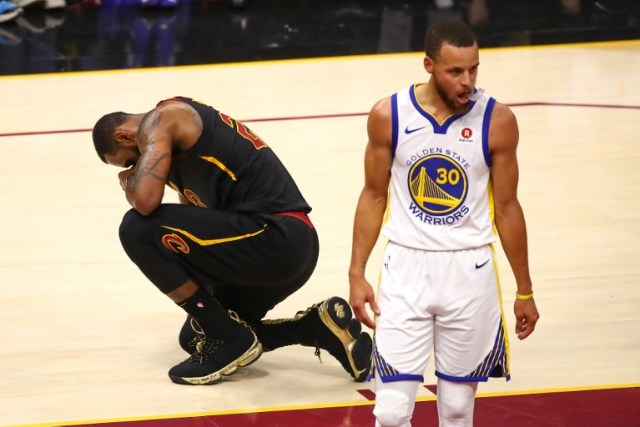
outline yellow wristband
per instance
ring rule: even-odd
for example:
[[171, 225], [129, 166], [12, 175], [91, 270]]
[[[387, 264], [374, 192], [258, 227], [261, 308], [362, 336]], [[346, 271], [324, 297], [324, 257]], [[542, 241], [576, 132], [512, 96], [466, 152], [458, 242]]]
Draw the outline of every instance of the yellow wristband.
[[517, 292], [516, 293], [515, 295], [517, 300], [533, 300], [534, 294], [533, 292], [527, 295], [522, 295]]

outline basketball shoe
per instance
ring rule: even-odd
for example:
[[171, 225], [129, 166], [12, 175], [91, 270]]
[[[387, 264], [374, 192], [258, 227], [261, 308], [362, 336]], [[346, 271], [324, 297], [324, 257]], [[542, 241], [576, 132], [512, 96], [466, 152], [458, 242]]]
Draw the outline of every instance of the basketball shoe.
[[313, 305], [304, 311], [299, 312], [291, 319], [263, 320], [265, 327], [269, 325], [289, 325], [289, 331], [282, 330], [283, 337], [288, 333], [295, 339], [295, 343], [310, 347], [315, 347], [315, 354], [321, 360], [321, 349], [326, 351], [339, 361], [342, 366], [356, 382], [363, 382], [367, 377], [371, 368], [372, 340], [369, 334], [363, 331], [360, 322], [353, 318], [352, 310], [348, 302], [339, 297], [335, 296]]
[[23, 9], [14, 2], [9, 0], [0, 0], [0, 23], [9, 21], [15, 18], [23, 12]]
[[[363, 331], [360, 322], [353, 318], [352, 310], [347, 301], [339, 297], [332, 297], [297, 313], [293, 318], [264, 320], [258, 325], [256, 331], [260, 340], [265, 346], [263, 351], [269, 351], [286, 346], [298, 344], [309, 347], [315, 347], [315, 354], [322, 363], [321, 349], [326, 351], [339, 361], [342, 366], [356, 382], [361, 382], [366, 379], [371, 367], [372, 341], [370, 335]], [[196, 320], [188, 316], [179, 333], [179, 342], [181, 347], [190, 354], [194, 352], [198, 343], [206, 337]]]
[[195, 332], [195, 338], [188, 341], [187, 349], [194, 348], [190, 357], [181, 363], [169, 370], [169, 376], [172, 381], [179, 384], [200, 385], [214, 384], [222, 380], [223, 376], [230, 375], [237, 371], [239, 367], [244, 367], [256, 361], [264, 351], [255, 334], [245, 322], [241, 321], [235, 313], [230, 312], [231, 317], [241, 326], [232, 340], [222, 340], [205, 336], [194, 319], [193, 324], [198, 328], [199, 333]]

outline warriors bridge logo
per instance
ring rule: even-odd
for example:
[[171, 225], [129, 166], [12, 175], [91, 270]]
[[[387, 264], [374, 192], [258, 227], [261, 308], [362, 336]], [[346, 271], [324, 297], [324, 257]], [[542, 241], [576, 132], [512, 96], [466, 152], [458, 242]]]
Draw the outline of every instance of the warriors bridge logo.
[[412, 214], [424, 222], [441, 225], [452, 224], [463, 217], [470, 210], [463, 204], [468, 191], [467, 177], [463, 168], [451, 158], [440, 154], [434, 154], [422, 158], [411, 167], [408, 178], [408, 186], [412, 201], [411, 206]]

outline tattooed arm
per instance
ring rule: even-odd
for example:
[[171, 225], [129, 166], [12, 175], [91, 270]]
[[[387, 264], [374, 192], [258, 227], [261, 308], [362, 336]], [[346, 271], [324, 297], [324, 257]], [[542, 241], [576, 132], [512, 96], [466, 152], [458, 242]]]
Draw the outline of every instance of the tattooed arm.
[[164, 195], [164, 190], [171, 163], [171, 157], [174, 134], [178, 124], [174, 114], [170, 111], [154, 109], [145, 115], [138, 129], [137, 140], [141, 155], [135, 168], [135, 173], [127, 178], [126, 196], [131, 206], [143, 215], [150, 215], [160, 204]]
[[121, 176], [121, 181], [125, 181], [124, 186], [127, 198], [130, 204], [143, 215], [150, 215], [162, 202], [171, 164], [171, 157], [174, 150], [188, 150], [196, 143], [202, 132], [203, 125], [200, 117], [194, 109], [186, 103], [169, 100], [158, 105], [155, 109], [144, 115], [139, 125], [135, 138], [141, 154], [133, 171], [123, 171], [127, 176]]

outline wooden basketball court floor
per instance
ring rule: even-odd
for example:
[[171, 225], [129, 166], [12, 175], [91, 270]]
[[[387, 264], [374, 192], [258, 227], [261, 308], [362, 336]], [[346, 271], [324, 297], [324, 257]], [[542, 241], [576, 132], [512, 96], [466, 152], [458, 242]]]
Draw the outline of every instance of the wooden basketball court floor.
[[[117, 180], [117, 170], [99, 162], [88, 133], [98, 116], [111, 111], [144, 112], [162, 98], [181, 94], [200, 99], [247, 123], [284, 160], [313, 207], [312, 218], [320, 233], [321, 253], [317, 270], [306, 286], [271, 312], [269, 318], [285, 317], [331, 295], [348, 296], [347, 270], [349, 261], [353, 212], [361, 186], [366, 115], [375, 101], [409, 84], [427, 79], [418, 53], [136, 70], [0, 77], [0, 149], [2, 248], [0, 252], [0, 426], [116, 425], [121, 426], [372, 426], [373, 384], [353, 382], [326, 352], [319, 363], [311, 348], [289, 347], [272, 352], [218, 385], [203, 387], [178, 386], [168, 381], [167, 370], [185, 357], [176, 338], [185, 315], [148, 282], [126, 257], [116, 236], [120, 218], [128, 208]], [[528, 222], [531, 269], [541, 318], [535, 334], [521, 343], [511, 334], [512, 381], [495, 380], [480, 385], [476, 413], [476, 426], [640, 426], [640, 41], [482, 50], [478, 86], [513, 108], [520, 125], [521, 200]], [[433, 366], [429, 367], [419, 394], [414, 426], [436, 426]], [[506, 321], [513, 331], [512, 303], [515, 289], [509, 266], [498, 250]], [[369, 279], [376, 281], [381, 241], [369, 264]]]

